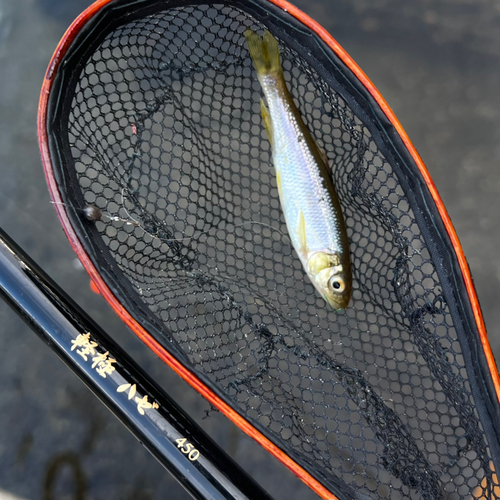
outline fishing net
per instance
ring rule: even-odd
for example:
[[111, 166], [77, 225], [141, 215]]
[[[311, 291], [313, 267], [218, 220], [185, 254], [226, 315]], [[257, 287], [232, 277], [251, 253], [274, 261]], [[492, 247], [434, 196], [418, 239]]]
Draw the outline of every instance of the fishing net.
[[[48, 126], [53, 168], [70, 221], [88, 255], [113, 293], [143, 327], [169, 352], [250, 423], [339, 498], [452, 500], [500, 497], [493, 461], [499, 459], [494, 400], [469, 303], [441, 220], [418, 170], [365, 90], [327, 46], [295, 20], [267, 2], [228, 2], [211, 6], [193, 1], [131, 2], [109, 3], [77, 36], [52, 89]], [[286, 81], [307, 126], [328, 157], [347, 226], [353, 271], [353, 296], [349, 307], [341, 312], [330, 311], [309, 280], [290, 242], [279, 201], [270, 148], [260, 114], [261, 91], [243, 35], [247, 26], [259, 32], [267, 28], [278, 38]]]

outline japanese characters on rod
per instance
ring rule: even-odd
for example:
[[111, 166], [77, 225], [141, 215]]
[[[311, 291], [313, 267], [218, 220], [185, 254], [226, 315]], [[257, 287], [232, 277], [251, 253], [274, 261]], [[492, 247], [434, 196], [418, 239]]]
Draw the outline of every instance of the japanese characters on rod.
[[[78, 335], [75, 339], [71, 341], [72, 346], [70, 351], [75, 351], [87, 362], [91, 356], [92, 365], [91, 366], [101, 377], [106, 378], [107, 375], [111, 375], [116, 369], [114, 365], [117, 361], [109, 356], [109, 352], [98, 352], [99, 344], [90, 338], [90, 332]], [[136, 384], [125, 383], [118, 386], [116, 390], [120, 393], [128, 393], [128, 399], [134, 401], [137, 405], [137, 410], [141, 415], [145, 415], [145, 410], [152, 409], [159, 409], [158, 403], [149, 401], [148, 395], [140, 396], [136, 396], [137, 390]]]

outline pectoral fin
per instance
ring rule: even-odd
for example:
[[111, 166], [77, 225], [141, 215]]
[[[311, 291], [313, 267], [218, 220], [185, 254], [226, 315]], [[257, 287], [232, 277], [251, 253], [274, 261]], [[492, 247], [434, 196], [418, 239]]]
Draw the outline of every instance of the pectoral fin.
[[271, 118], [268, 111], [266, 106], [263, 100], [261, 99], [260, 103], [261, 107], [261, 113], [265, 128], [270, 142], [272, 147], [273, 147], [274, 142], [272, 130], [272, 125]]
[[303, 255], [307, 255], [308, 251], [307, 243], [306, 230], [305, 219], [302, 210], [299, 210], [298, 231], [299, 240], [300, 246], [300, 251], [301, 251]]
[[280, 172], [278, 170], [276, 173], [276, 178], [277, 186], [280, 198], [283, 204], [283, 194], [282, 189]]

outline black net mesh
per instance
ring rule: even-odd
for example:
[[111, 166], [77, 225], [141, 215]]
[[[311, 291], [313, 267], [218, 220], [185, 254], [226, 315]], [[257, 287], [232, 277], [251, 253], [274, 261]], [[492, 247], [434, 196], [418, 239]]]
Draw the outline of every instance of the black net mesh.
[[279, 35], [283, 65], [288, 85], [308, 127], [327, 154], [344, 213], [350, 242], [354, 287], [350, 308], [339, 313], [329, 310], [308, 279], [292, 247], [280, 207], [270, 148], [260, 116], [261, 90], [243, 37], [246, 26], [260, 32], [264, 25], [237, 7], [197, 5], [166, 9], [117, 25], [81, 63], [62, 140], [66, 145], [70, 181], [68, 205], [74, 205], [79, 218], [86, 203], [99, 207], [105, 213], [99, 221], [82, 226], [92, 237], [87, 244], [98, 264], [102, 255], [111, 255], [117, 266], [102, 268], [111, 285], [150, 316], [153, 335], [237, 410], [320, 481], [338, 493], [356, 491], [371, 499], [500, 499], [487, 440], [476, 407], [456, 330], [436, 269], [398, 176], [349, 100], [327, 84], [304, 57], [290, 48]]

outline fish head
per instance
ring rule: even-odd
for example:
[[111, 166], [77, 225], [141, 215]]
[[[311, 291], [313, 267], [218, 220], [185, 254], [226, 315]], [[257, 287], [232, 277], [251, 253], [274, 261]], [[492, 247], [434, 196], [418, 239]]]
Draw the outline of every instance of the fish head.
[[338, 310], [347, 308], [351, 297], [352, 287], [349, 265], [338, 253], [320, 252], [316, 252], [311, 255], [308, 260], [308, 273], [316, 288], [329, 305], [334, 309]]

